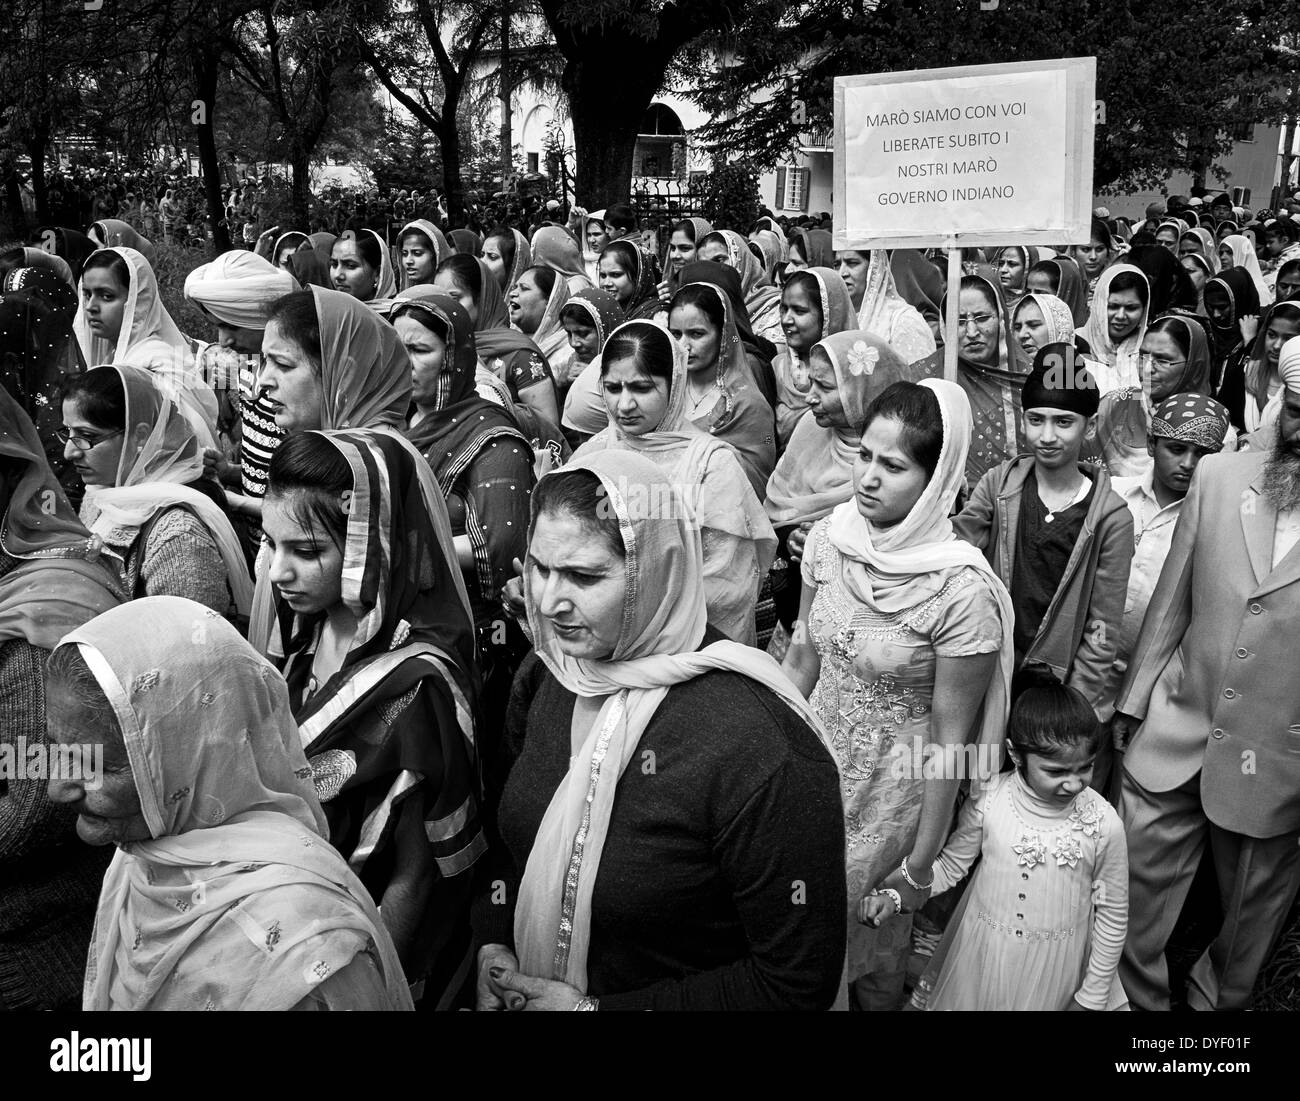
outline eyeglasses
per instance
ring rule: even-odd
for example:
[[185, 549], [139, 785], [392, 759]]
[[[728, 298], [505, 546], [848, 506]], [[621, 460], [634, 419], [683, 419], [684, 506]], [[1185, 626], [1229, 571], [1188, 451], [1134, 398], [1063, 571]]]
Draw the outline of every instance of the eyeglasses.
[[1187, 363], [1187, 359], [1173, 360], [1165, 360], [1146, 353], [1140, 353], [1137, 358], [1139, 366], [1143, 368], [1147, 368], [1158, 366], [1162, 368], [1178, 366], [1178, 365]]
[[124, 430], [117, 430], [92, 439], [88, 438], [84, 435], [74, 435], [73, 431], [64, 426], [55, 431], [55, 435], [58, 440], [65, 445], [70, 443], [80, 451], [87, 452], [99, 443], [118, 435], [124, 434]]
[[976, 328], [981, 328], [987, 325], [994, 319], [994, 315], [987, 313], [980, 314], [959, 316], [957, 322], [959, 328], [965, 328], [973, 324]]

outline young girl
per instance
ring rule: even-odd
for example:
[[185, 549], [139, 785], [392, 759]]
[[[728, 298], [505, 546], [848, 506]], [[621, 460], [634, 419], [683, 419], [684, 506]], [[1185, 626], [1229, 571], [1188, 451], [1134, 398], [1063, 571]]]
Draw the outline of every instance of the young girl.
[[[1102, 1010], [1128, 1007], [1116, 973], [1127, 930], [1128, 870], [1125, 838], [1118, 814], [1089, 786], [1100, 732], [1092, 709], [1078, 692], [1036, 667], [1020, 676], [1029, 682], [1011, 710], [1007, 746], [1016, 771], [995, 776], [964, 805], [956, 828], [934, 865], [933, 893], [943, 893], [961, 880], [978, 856], [983, 858], [952, 925], [946, 953], [942, 945], [913, 994], [913, 1006], [933, 1010]], [[884, 889], [862, 899], [863, 923], [876, 925], [899, 910], [898, 892]]]

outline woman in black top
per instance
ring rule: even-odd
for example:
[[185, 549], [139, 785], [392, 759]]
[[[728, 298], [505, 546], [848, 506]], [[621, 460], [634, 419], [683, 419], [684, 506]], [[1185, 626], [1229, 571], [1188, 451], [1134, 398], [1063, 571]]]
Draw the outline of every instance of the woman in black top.
[[488, 907], [477, 975], [480, 1009], [826, 1009], [835, 999], [844, 963], [846, 891], [838, 775], [812, 714], [774, 662], [758, 650], [728, 641], [705, 624], [700, 540], [676, 489], [649, 460], [623, 451], [606, 451], [542, 478], [534, 497], [526, 580], [528, 613], [540, 660], [518, 674], [508, 732], [517, 755], [500, 804], [499, 823], [511, 863], [492, 879], [506, 882]]

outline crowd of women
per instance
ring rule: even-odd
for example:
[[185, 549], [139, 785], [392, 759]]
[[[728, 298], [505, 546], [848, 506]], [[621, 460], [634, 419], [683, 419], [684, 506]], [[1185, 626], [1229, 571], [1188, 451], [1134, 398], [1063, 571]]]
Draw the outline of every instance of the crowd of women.
[[[1124, 767], [1125, 740], [1145, 714], [1151, 654], [1175, 629], [1204, 457], [1243, 450], [1259, 468], [1273, 567], [1300, 573], [1300, 235], [1287, 217], [1257, 228], [1189, 209], [1139, 229], [1096, 218], [1087, 244], [966, 251], [956, 307], [957, 378], [944, 380], [945, 282], [939, 265], [917, 251], [835, 251], [827, 230], [679, 222], [663, 259], [643, 249], [629, 209], [615, 205], [527, 235], [505, 225], [480, 235], [414, 219], [391, 244], [369, 229], [286, 233], [195, 267], [183, 288], [211, 331], [182, 334], [163, 302], [144, 236], [111, 218], [1, 256], [0, 739], [50, 751], [51, 776], [11, 777], [0, 801], [0, 1006], [144, 1009], [880, 1009], [915, 1008], [1167, 1009], [1171, 995], [1153, 911], [1177, 918], [1182, 896], [1155, 893], [1132, 832], [1140, 796], [1169, 791]], [[1193, 972], [1186, 999], [1200, 1008], [1242, 1007], [1285, 922], [1300, 876], [1290, 819], [1252, 838], [1290, 838], [1267, 919], [1239, 913], [1240, 884], [1212, 836], [1225, 928]], [[1218, 820], [1206, 800], [1209, 825], [1178, 850], [1182, 894]], [[1296, 747], [1287, 743], [1270, 758], [1289, 785]], [[1245, 964], [1229, 943], [1247, 929], [1258, 944]]]

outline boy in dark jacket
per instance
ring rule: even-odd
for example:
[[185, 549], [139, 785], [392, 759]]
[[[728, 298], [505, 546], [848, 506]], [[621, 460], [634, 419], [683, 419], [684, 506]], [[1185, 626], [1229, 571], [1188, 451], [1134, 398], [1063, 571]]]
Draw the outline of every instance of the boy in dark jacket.
[[[1083, 693], [1101, 722], [1109, 721], [1115, 706], [1110, 672], [1120, 634], [1133, 549], [1133, 521], [1125, 502], [1112, 490], [1106, 471], [1078, 461], [1085, 437], [1094, 427], [1100, 398], [1096, 385], [1070, 344], [1052, 343], [1040, 348], [1022, 390], [1022, 425], [1029, 453], [1003, 463], [984, 474], [965, 509], [953, 520], [957, 536], [981, 549], [1010, 592], [1015, 614], [1014, 639], [1017, 668], [1029, 663], [1045, 663], [1065, 683]], [[1099, 757], [1093, 783], [1100, 791], [1109, 765]]]

